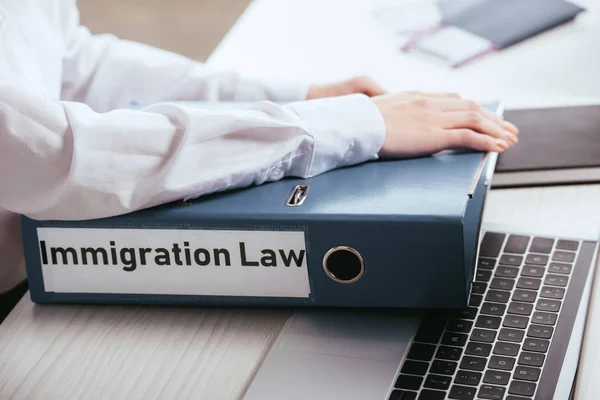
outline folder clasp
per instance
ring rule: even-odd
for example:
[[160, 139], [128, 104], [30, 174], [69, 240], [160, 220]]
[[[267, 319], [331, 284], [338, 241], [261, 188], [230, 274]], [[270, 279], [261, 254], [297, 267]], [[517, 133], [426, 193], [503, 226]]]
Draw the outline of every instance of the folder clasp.
[[297, 185], [293, 188], [288, 197], [286, 201], [286, 206], [300, 206], [304, 201], [306, 197], [309, 190], [309, 186], [303, 184], [301, 185]]

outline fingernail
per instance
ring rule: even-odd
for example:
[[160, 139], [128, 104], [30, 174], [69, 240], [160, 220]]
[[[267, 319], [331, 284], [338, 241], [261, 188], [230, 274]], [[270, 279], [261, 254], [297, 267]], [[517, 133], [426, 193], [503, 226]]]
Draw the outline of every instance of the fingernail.
[[509, 148], [510, 146], [507, 142], [501, 139], [497, 139], [496, 142], [496, 144], [504, 150]]
[[505, 131], [505, 137], [509, 140], [514, 144], [518, 143], [519, 140], [516, 135], [512, 133], [507, 131], [506, 133]]

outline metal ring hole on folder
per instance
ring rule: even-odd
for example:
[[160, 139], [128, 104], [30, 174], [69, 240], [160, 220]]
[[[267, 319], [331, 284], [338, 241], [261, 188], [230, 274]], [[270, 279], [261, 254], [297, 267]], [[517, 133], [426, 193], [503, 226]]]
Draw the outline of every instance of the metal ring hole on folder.
[[361, 278], [364, 272], [364, 261], [359, 252], [352, 248], [345, 246], [340, 246], [330, 249], [325, 255], [323, 261], [323, 267], [327, 275], [333, 280], [339, 283], [345, 283], [347, 284], [356, 282]]

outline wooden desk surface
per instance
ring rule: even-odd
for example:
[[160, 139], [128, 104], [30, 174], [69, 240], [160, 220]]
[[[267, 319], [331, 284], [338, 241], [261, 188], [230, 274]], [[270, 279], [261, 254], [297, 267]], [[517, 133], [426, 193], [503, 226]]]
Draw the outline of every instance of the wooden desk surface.
[[[34, 306], [26, 296], [0, 327], [0, 399], [181, 399], [240, 399], [266, 352], [285, 322], [291, 310], [221, 309], [120, 306]], [[491, 191], [484, 221], [490, 223], [503, 224], [518, 221], [533, 229], [568, 235], [596, 235], [600, 226], [600, 185], [589, 186]], [[600, 398], [600, 388], [593, 378], [600, 373], [600, 347], [594, 341], [584, 349], [578, 399]], [[595, 311], [588, 330], [589, 337], [600, 337], [600, 313]], [[600, 293], [596, 290], [592, 307], [600, 307]]]

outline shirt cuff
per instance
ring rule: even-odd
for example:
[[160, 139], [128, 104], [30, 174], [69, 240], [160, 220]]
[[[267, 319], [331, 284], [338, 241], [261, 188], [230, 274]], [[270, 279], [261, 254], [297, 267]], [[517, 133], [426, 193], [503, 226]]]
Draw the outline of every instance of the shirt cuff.
[[384, 121], [381, 114], [371, 98], [363, 94], [352, 94], [347, 96], [324, 98], [288, 104], [307, 125], [314, 141], [313, 161], [308, 165], [307, 176], [313, 176], [337, 168], [376, 159], [385, 139], [386, 130]]

